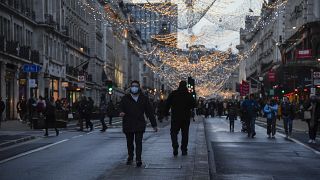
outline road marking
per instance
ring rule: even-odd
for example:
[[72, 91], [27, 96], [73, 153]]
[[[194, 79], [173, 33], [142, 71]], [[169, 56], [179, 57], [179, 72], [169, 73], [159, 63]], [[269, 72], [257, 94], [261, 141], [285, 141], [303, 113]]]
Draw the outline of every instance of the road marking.
[[[306, 145], [302, 142], [293, 138], [289, 137], [287, 138], [286, 135], [285, 135], [282, 133], [277, 131], [277, 135], [278, 133], [279, 135], [292, 141], [306, 148], [307, 149], [311, 150], [313, 152], [318, 155], [320, 155], [320, 152]], [[267, 124], [267, 123], [260, 121], [259, 122], [263, 124]], [[282, 127], [278, 127], [279, 129], [284, 130]], [[259, 126], [263, 128], [265, 127]]]
[[9, 161], [25, 156], [29, 155], [30, 154], [44, 150], [48, 148], [59, 144], [64, 142], [69, 141], [69, 139], [66, 139], [59, 141], [55, 143], [51, 144], [41, 147], [40, 147], [36, 149], [25, 152], [14, 156], [0, 161], [0, 164], [2, 164]]
[[72, 139], [78, 138], [84, 136], [82, 135], [79, 135], [72, 137]]

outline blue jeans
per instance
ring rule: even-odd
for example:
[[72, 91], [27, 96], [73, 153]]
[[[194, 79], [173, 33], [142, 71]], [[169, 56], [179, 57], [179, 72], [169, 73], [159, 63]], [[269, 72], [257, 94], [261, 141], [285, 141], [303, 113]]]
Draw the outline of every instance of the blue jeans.
[[284, 127], [286, 135], [291, 135], [292, 131], [293, 118], [292, 120], [292, 118], [288, 116], [288, 117], [283, 116], [282, 119], [283, 117]]

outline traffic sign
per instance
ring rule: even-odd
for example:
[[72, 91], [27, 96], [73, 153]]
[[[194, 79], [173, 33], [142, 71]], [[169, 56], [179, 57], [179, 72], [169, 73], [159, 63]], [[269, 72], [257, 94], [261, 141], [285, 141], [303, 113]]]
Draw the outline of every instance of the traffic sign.
[[28, 72], [35, 73], [40, 71], [41, 69], [41, 67], [37, 65], [33, 64], [24, 64], [22, 68], [23, 70], [23, 72]]

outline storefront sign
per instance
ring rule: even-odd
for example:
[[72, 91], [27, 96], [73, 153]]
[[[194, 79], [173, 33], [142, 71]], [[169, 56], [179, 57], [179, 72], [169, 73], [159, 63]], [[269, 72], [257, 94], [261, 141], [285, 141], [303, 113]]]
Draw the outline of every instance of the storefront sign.
[[314, 81], [314, 85], [318, 86], [319, 84], [320, 86], [320, 72], [314, 72], [313, 75]]
[[248, 82], [244, 81], [242, 81], [242, 83], [240, 85], [240, 94], [241, 96], [245, 96], [249, 94], [250, 88], [250, 86]]
[[66, 87], [64, 88], [69, 87], [69, 83], [67, 82], [63, 82], [61, 83], [62, 87]]
[[84, 82], [85, 80], [85, 76], [78, 76], [78, 81], [80, 82]]
[[85, 88], [85, 83], [78, 83], [77, 86], [78, 84], [78, 88]]
[[37, 79], [29, 79], [29, 87], [32, 88], [36, 88], [37, 87], [36, 80]]
[[320, 84], [320, 79], [315, 79], [314, 81], [314, 85], [317, 86], [319, 86]]
[[296, 54], [296, 58], [298, 59], [311, 58], [312, 58], [312, 50], [310, 49], [306, 49], [308, 50], [297, 50]]
[[276, 76], [275, 72], [271, 71], [270, 72], [269, 70], [268, 75], [269, 82], [275, 82], [276, 78]]
[[48, 68], [49, 74], [56, 77], [65, 77], [65, 68], [63, 66], [52, 63], [49, 63]]

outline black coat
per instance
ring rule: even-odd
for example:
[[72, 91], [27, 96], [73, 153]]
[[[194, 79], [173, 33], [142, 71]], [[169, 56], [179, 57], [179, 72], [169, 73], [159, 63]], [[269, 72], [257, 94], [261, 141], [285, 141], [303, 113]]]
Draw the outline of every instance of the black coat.
[[135, 132], [144, 132], [146, 128], [146, 122], [144, 116], [145, 114], [150, 121], [153, 128], [157, 126], [156, 120], [154, 114], [153, 108], [147, 97], [140, 93], [139, 96], [137, 103], [130, 94], [125, 95], [122, 99], [120, 103], [120, 112], [124, 112], [126, 114], [123, 118], [123, 131], [124, 133]]
[[192, 96], [187, 90], [188, 89], [179, 89], [174, 91], [169, 95], [169, 96], [167, 100], [166, 107], [168, 111], [171, 107], [171, 110], [172, 122], [190, 121], [191, 113], [191, 109], [195, 108], [195, 100]]
[[55, 103], [51, 102], [47, 102], [46, 105], [45, 114], [47, 123], [48, 122], [55, 122], [56, 120], [56, 107]]

